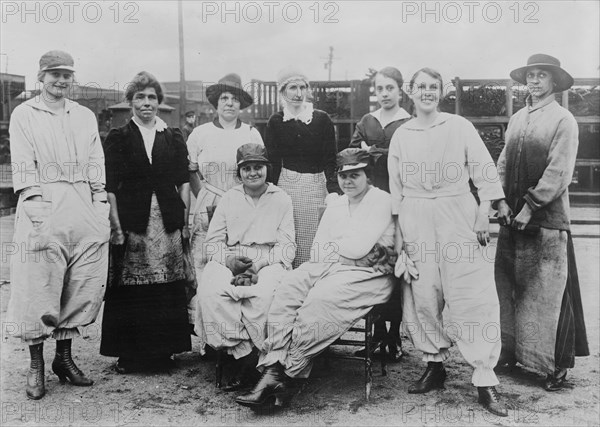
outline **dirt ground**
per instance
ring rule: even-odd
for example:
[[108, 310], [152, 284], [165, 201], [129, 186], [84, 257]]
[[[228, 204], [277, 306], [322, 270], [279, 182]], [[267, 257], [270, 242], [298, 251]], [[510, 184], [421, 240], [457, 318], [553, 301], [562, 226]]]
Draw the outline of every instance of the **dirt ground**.
[[365, 402], [363, 366], [360, 362], [334, 359], [328, 369], [323, 361], [317, 361], [311, 377], [289, 407], [281, 411], [257, 414], [236, 404], [233, 395], [220, 391], [214, 384], [215, 362], [200, 359], [198, 340], [193, 336], [193, 351], [176, 356], [177, 368], [165, 373], [143, 373], [120, 375], [113, 370], [116, 359], [99, 356], [101, 318], [83, 331], [83, 339], [74, 341], [75, 362], [96, 382], [92, 387], [84, 388], [60, 384], [50, 369], [55, 342], [48, 341], [45, 348], [47, 395], [40, 401], [27, 400], [24, 393], [25, 375], [29, 362], [29, 352], [18, 340], [10, 337], [10, 326], [4, 323], [10, 284], [4, 283], [0, 288], [2, 331], [1, 372], [1, 424], [5, 426], [24, 425], [62, 426], [159, 425], [416, 425], [496, 425], [501, 426], [526, 425], [599, 425], [600, 362], [599, 345], [599, 240], [595, 238], [576, 238], [575, 242], [591, 356], [577, 359], [575, 368], [569, 372], [567, 389], [550, 394], [540, 387], [543, 378], [541, 374], [518, 367], [511, 373], [501, 373], [499, 390], [511, 409], [508, 418], [499, 418], [484, 411], [477, 403], [476, 389], [470, 385], [471, 368], [462, 360], [455, 347], [451, 351], [453, 356], [447, 365], [448, 375], [444, 390], [433, 391], [425, 395], [408, 395], [407, 388], [421, 375], [424, 365], [411, 343], [404, 341], [408, 355], [401, 362], [388, 365], [388, 376], [380, 376], [379, 364], [375, 362], [372, 395], [370, 402]]

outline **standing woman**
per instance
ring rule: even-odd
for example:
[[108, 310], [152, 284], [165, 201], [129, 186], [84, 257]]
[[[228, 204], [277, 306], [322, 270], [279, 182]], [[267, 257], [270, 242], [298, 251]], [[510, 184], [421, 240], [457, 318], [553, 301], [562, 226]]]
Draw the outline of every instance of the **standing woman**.
[[[239, 147], [247, 143], [264, 144], [257, 129], [239, 120], [240, 111], [253, 104], [253, 99], [243, 88], [239, 75], [233, 73], [225, 76], [216, 84], [209, 86], [206, 90], [207, 99], [217, 109], [217, 117], [210, 123], [206, 123], [194, 129], [188, 138], [187, 145], [189, 153], [189, 168], [191, 189], [197, 199], [193, 211], [193, 224], [191, 238], [197, 280], [200, 281], [203, 270], [207, 262], [207, 255], [203, 252], [203, 248], [211, 216], [223, 195], [229, 190], [240, 183], [237, 173], [236, 154]], [[194, 297], [189, 308], [189, 321], [192, 325], [199, 320], [194, 313], [197, 303]]]
[[513, 70], [510, 75], [516, 81], [527, 86], [529, 93], [525, 107], [511, 117], [507, 130], [505, 147], [500, 157], [498, 166], [507, 199], [498, 202], [498, 217], [501, 228], [499, 235], [495, 274], [501, 309], [502, 350], [499, 365], [513, 365], [517, 362], [547, 373], [544, 389], [555, 392], [564, 386], [568, 368], [574, 368], [574, 356], [585, 356], [589, 354], [573, 245], [570, 231], [570, 211], [568, 187], [572, 178], [578, 146], [578, 126], [572, 114], [556, 102], [554, 93], [565, 91], [573, 85], [573, 78], [560, 67], [559, 59], [543, 54], [537, 54], [530, 57], [526, 66]]
[[[375, 74], [374, 87], [378, 102], [381, 108], [371, 113], [366, 114], [358, 123], [349, 146], [366, 149], [375, 160], [373, 181], [373, 185], [389, 193], [388, 152], [391, 139], [396, 129], [412, 117], [400, 106], [403, 94], [402, 88], [404, 83], [402, 73], [395, 67], [385, 67]], [[383, 317], [375, 323], [375, 338], [386, 337], [389, 357], [393, 360], [398, 360], [403, 356], [400, 332], [400, 327], [402, 316], [402, 305], [400, 283], [394, 289], [390, 304], [384, 306], [391, 309], [386, 313], [382, 313]], [[386, 331], [386, 321], [390, 321], [390, 331]], [[363, 350], [356, 354], [362, 354]]]
[[326, 112], [314, 109], [312, 103], [306, 101], [310, 86], [308, 80], [303, 73], [296, 70], [284, 70], [278, 76], [278, 89], [282, 110], [272, 115], [268, 121], [265, 141], [269, 158], [273, 166], [273, 179], [276, 184], [290, 195], [293, 201], [297, 249], [293, 264], [294, 269], [310, 258], [310, 251], [319, 220], [318, 207], [324, 205], [327, 194], [340, 191], [335, 174], [337, 146], [333, 124]]
[[108, 210], [104, 177], [104, 158], [95, 116], [90, 110], [65, 98], [74, 80], [74, 62], [71, 55], [62, 51], [51, 51], [44, 54], [39, 61], [38, 80], [43, 84], [40, 96], [27, 101], [15, 109], [10, 120], [10, 145], [13, 164], [13, 188], [19, 196], [16, 215], [14, 241], [18, 248], [33, 256], [12, 256], [10, 267], [11, 297], [8, 305], [7, 322], [19, 326], [18, 337], [30, 347], [31, 363], [27, 377], [26, 394], [29, 399], [41, 399], [45, 394], [45, 373], [43, 355], [43, 341], [50, 336], [56, 339], [56, 354], [51, 368], [63, 384], [67, 378], [75, 386], [89, 386], [93, 384], [75, 364], [71, 356], [71, 343], [73, 338], [79, 336], [78, 328], [93, 323], [99, 311], [105, 289], [108, 260], [107, 254], [109, 233]]
[[[403, 318], [416, 349], [422, 351], [427, 368], [422, 377], [409, 389], [408, 393], [425, 393], [435, 388], [442, 388], [447, 374], [443, 363], [449, 356], [449, 348], [455, 342], [466, 361], [474, 368], [472, 383], [478, 388], [479, 401], [487, 410], [499, 416], [507, 416], [507, 410], [500, 401], [495, 387], [499, 382], [493, 370], [500, 354], [500, 339], [489, 338], [498, 333], [499, 307], [491, 263], [486, 259], [483, 248], [489, 241], [489, 212], [491, 201], [502, 199], [504, 195], [491, 157], [473, 125], [463, 117], [440, 112], [438, 107], [443, 88], [442, 78], [438, 72], [429, 68], [423, 68], [415, 73], [410, 82], [410, 95], [414, 102], [416, 117], [400, 127], [392, 138], [388, 160], [394, 213], [397, 217], [399, 229], [397, 247], [404, 247], [409, 257], [406, 261], [417, 268], [418, 277], [404, 274], [403, 293]], [[480, 199], [479, 207], [470, 191], [469, 178], [474, 182]], [[446, 305], [451, 323], [444, 325], [442, 313]]]
[[100, 354], [119, 358], [115, 368], [120, 374], [147, 368], [164, 368], [172, 365], [171, 354], [191, 350], [186, 309], [185, 278], [183, 272], [183, 239], [189, 239], [188, 223], [189, 185], [187, 151], [180, 129], [169, 128], [163, 120], [156, 115], [163, 96], [161, 85], [152, 74], [142, 71], [136, 75], [128, 86], [125, 95], [132, 108], [133, 118], [121, 128], [111, 130], [105, 142], [107, 185], [112, 230], [111, 243], [122, 247], [123, 258], [118, 266], [113, 264], [111, 282], [106, 297], [103, 320]]

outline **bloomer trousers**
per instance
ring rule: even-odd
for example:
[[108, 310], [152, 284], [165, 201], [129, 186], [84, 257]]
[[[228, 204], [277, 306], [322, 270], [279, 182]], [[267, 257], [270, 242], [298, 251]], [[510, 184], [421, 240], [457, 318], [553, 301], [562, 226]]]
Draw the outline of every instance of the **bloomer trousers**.
[[[431, 199], [423, 198], [405, 198], [402, 203], [399, 218], [406, 250], [418, 269], [419, 278], [410, 284], [403, 283], [403, 324], [417, 350], [423, 351], [423, 361], [441, 362], [449, 357], [448, 348], [455, 342], [466, 361], [474, 368], [472, 383], [476, 386], [493, 386], [499, 383], [493, 370], [498, 360], [501, 347], [499, 304], [494, 278], [494, 258], [491, 248], [479, 246], [474, 229], [477, 211], [477, 206], [472, 194]], [[442, 311], [446, 305], [448, 312], [448, 322], [443, 322]]]
[[240, 286], [236, 287], [230, 284], [233, 274], [227, 267], [214, 261], [209, 261], [206, 265], [201, 279], [198, 284], [195, 330], [202, 343], [208, 344], [215, 349], [224, 349], [237, 359], [248, 355], [254, 346], [261, 349], [266, 336], [267, 314], [273, 298], [274, 291], [282, 274], [286, 271], [281, 264], [275, 264], [264, 267], [258, 272], [258, 283], [251, 286]]
[[97, 202], [93, 203], [89, 184], [85, 182], [56, 182], [42, 185], [42, 201], [19, 200], [15, 222], [14, 246], [16, 250], [10, 260], [11, 297], [8, 306], [7, 323], [15, 328], [15, 335], [30, 345], [39, 343], [49, 336], [59, 339], [70, 339], [79, 334], [77, 328], [94, 322], [101, 306], [106, 286], [108, 266], [108, 242], [110, 230], [108, 215], [109, 204]]
[[312, 359], [323, 351], [350, 328], [355, 322], [367, 314], [374, 305], [385, 303], [390, 298], [394, 284], [393, 277], [383, 275], [369, 268], [343, 265], [339, 263], [316, 263], [306, 262], [297, 269], [286, 273], [277, 288], [268, 316], [268, 336], [259, 359], [259, 368], [271, 365], [278, 362], [284, 365], [287, 376], [303, 378], [308, 377], [312, 368]]

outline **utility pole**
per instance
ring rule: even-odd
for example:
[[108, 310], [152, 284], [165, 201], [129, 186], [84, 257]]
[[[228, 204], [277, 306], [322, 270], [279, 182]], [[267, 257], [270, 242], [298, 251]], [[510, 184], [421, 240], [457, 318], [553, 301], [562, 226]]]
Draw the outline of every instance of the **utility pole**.
[[184, 120], [183, 118], [186, 111], [186, 89], [185, 72], [184, 49], [183, 26], [183, 11], [182, 0], [178, 0], [178, 18], [179, 40], [180, 74], [180, 86], [179, 109], [180, 116], [179, 117], [180, 121], [179, 126], [181, 126]]
[[329, 48], [329, 52], [328, 61], [324, 65], [327, 70], [328, 68], [328, 81], [331, 81], [331, 72], [333, 60], [333, 51], [334, 49], [331, 45]]

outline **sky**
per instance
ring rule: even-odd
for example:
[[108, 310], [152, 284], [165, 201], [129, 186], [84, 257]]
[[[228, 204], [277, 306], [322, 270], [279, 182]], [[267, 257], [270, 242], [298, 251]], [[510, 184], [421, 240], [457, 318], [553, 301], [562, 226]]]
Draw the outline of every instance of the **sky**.
[[[510, 70], [525, 65], [530, 54], [545, 53], [558, 57], [565, 69], [575, 77], [598, 77], [600, 62], [600, 1], [591, 1], [314, 1], [182, 1], [186, 79], [214, 82], [226, 74], [236, 72], [245, 84], [251, 79], [274, 80], [281, 69], [292, 67], [304, 72], [311, 80], [327, 80], [329, 71], [325, 66], [331, 45], [333, 49], [332, 80], [363, 79], [369, 68], [398, 67], [407, 80], [419, 68], [426, 66], [439, 70], [445, 79], [508, 78]], [[161, 81], [179, 81], [178, 1], [3, 1], [0, 49], [0, 71], [26, 76], [27, 89], [34, 89], [40, 56], [49, 49], [67, 50], [75, 59], [76, 77], [80, 84], [95, 84], [107, 88], [122, 88], [140, 70], [150, 71]]]

